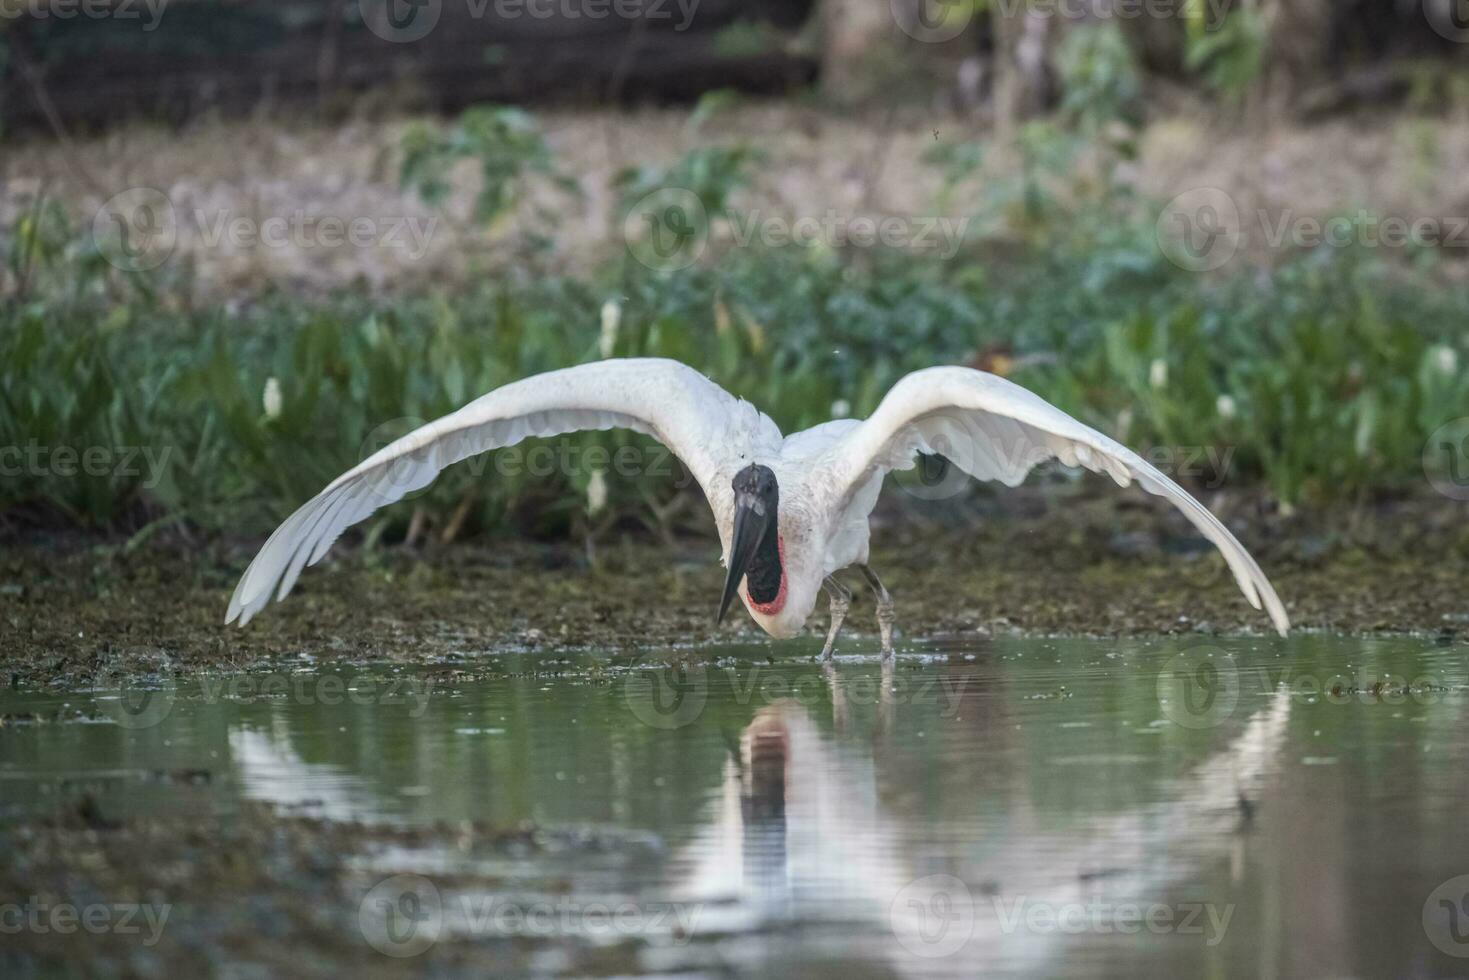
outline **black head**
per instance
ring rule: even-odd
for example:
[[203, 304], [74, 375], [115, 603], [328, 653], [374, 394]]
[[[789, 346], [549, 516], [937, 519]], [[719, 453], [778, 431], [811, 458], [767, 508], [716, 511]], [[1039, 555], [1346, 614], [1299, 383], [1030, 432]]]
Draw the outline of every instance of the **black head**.
[[779, 490], [774, 472], [765, 465], [751, 464], [737, 473], [731, 484], [735, 499], [735, 515], [724, 590], [716, 621], [720, 622], [737, 591], [741, 579], [748, 576], [749, 595], [757, 604], [772, 601], [779, 592], [783, 574], [778, 547], [778, 518]]
[[737, 508], [743, 497], [747, 504], [753, 505], [756, 500], [772, 511], [778, 506], [779, 494], [777, 481], [774, 472], [764, 465], [752, 463], [737, 473], [730, 484], [736, 496]]

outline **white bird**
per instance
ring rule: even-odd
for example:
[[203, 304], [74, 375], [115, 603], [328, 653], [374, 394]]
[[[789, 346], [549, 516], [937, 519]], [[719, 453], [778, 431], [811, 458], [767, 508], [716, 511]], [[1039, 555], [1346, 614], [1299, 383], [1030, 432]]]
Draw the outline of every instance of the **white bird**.
[[285, 598], [305, 564], [320, 561], [343, 530], [433, 480], [442, 469], [467, 457], [522, 441], [580, 430], [630, 429], [657, 439], [682, 460], [701, 486], [715, 518], [727, 573], [717, 623], [737, 593], [757, 624], [777, 639], [799, 634], [824, 588], [830, 597], [831, 622], [822, 658], [830, 659], [852, 593], [833, 575], [855, 564], [875, 591], [883, 655], [892, 657], [893, 600], [869, 567], [869, 519], [887, 472], [912, 468], [920, 453], [940, 454], [972, 477], [1017, 486], [1035, 465], [1049, 459], [1107, 474], [1123, 487], [1136, 480], [1145, 490], [1168, 499], [1219, 549], [1250, 604], [1265, 610], [1282, 636], [1289, 626], [1285, 609], [1253, 557], [1204, 506], [1134, 452], [1072, 418], [1028, 390], [995, 375], [957, 366], [919, 370], [898, 381], [868, 420], [834, 420], [785, 437], [770, 418], [685, 365], [667, 359], [614, 359], [548, 372], [501, 387], [388, 445], [328, 485], [277, 528], [243, 575], [230, 602], [225, 622], [246, 623], [274, 597]]

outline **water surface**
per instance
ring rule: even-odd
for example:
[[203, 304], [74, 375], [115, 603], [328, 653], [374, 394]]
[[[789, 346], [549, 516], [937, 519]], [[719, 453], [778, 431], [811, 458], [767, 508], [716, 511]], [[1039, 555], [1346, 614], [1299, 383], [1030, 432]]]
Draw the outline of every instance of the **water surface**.
[[[827, 670], [800, 644], [609, 656], [466, 656], [427, 668], [301, 664], [265, 673], [197, 677], [155, 689], [0, 697], [0, 820], [42, 816], [86, 794], [112, 818], [232, 811], [251, 799], [329, 820], [441, 827], [467, 821], [552, 828], [579, 842], [559, 853], [476, 855], [440, 845], [364, 855], [364, 907], [382, 909], [384, 932], [362, 939], [405, 955], [510, 930], [544, 942], [625, 944], [622, 973], [688, 976], [1456, 976], [1469, 974], [1469, 877], [1463, 814], [1469, 782], [1465, 649], [1416, 640], [1302, 639], [1107, 641], [1005, 639], [907, 654], [887, 669], [872, 657], [843, 657]], [[432, 911], [432, 937], [408, 928]]]

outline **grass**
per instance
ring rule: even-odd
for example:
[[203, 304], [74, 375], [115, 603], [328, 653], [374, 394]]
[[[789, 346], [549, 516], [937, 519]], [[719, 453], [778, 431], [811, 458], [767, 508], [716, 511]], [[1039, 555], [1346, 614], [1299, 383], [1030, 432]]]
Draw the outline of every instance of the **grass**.
[[[1170, 265], [1130, 195], [1103, 173], [1055, 191], [1088, 147], [1078, 133], [1106, 128], [1086, 119], [1071, 131], [1038, 123], [1025, 134], [1026, 170], [984, 199], [980, 219], [1008, 228], [1004, 241], [974, 240], [949, 261], [897, 252], [765, 247], [723, 248], [683, 271], [656, 273], [619, 254], [593, 277], [486, 275], [466, 291], [397, 296], [384, 304], [350, 292], [309, 300], [267, 292], [245, 306], [195, 305], [183, 273], [121, 274], [43, 201], [9, 235], [7, 259], [16, 294], [0, 302], [0, 496], [0, 519], [146, 531], [164, 523], [262, 533], [368, 451], [506, 381], [603, 355], [677, 357], [765, 409], [787, 432], [829, 419], [837, 408], [864, 416], [903, 373], [937, 363], [1007, 364], [1014, 378], [1086, 421], [1169, 466], [1186, 482], [1259, 487], [1289, 505], [1358, 498], [1422, 480], [1420, 456], [1429, 433], [1469, 408], [1463, 329], [1469, 294], [1436, 285], [1432, 268], [1393, 265], [1364, 252], [1336, 249], [1304, 254], [1276, 266], [1204, 278]], [[389, 510], [370, 527], [397, 534], [415, 517], [423, 528], [564, 534], [594, 526], [584, 507], [592, 469], [574, 462], [544, 478], [482, 466], [453, 468], [423, 495]], [[404, 181], [442, 195], [442, 169], [483, 150], [486, 191], [467, 220], [497, 221], [511, 206], [523, 178], [560, 180], [526, 116], [481, 112], [443, 144], [418, 131]], [[711, 210], [729, 211], [759, 154], [710, 144], [679, 164], [622, 175], [618, 205], [663, 186], [691, 186]], [[608, 476], [609, 505], [598, 523], [635, 519], [669, 528], [679, 491], [668, 475]], [[558, 440], [561, 460], [584, 460], [586, 447], [640, 442], [628, 433], [591, 433]], [[977, 153], [936, 158], [950, 190], [968, 179]], [[1179, 470], [1182, 460], [1213, 458], [1216, 472]], [[490, 139], [497, 127], [514, 129], [516, 141]]]

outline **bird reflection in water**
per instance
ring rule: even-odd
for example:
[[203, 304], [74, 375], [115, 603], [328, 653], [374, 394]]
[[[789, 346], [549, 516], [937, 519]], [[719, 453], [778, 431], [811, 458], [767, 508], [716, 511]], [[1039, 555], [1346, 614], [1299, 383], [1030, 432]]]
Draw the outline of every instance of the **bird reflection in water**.
[[[791, 699], [759, 708], [725, 762], [721, 792], [711, 805], [710, 820], [677, 862], [674, 891], [686, 900], [704, 902], [698, 931], [708, 938], [740, 933], [761, 935], [765, 956], [861, 958], [902, 975], [929, 975], [990, 962], [1023, 972], [1042, 968], [1072, 937], [1004, 928], [999, 911], [1018, 899], [1058, 906], [1096, 901], [1159, 900], [1215, 859], [1236, 857], [1247, 841], [1239, 800], [1268, 800], [1267, 777], [1278, 769], [1290, 712], [1290, 697], [1279, 691], [1236, 734], [1187, 773], [1164, 784], [1165, 801], [1105, 813], [1064, 830], [971, 827], [967, 833], [982, 838], [1004, 833], [1001, 849], [991, 839], [983, 867], [958, 846], [938, 865], [914, 850], [932, 834], [918, 813], [904, 814], [879, 795], [879, 770], [901, 761], [881, 750], [902, 723], [902, 706], [896, 702], [891, 665], [884, 664], [876, 709], [864, 734], [841, 675], [826, 668], [835, 735], [824, 734], [806, 705]], [[940, 911], [960, 924], [963, 933], [940, 958], [920, 949]], [[1016, 798], [1012, 808], [1027, 812], [1032, 802]]]
[[[871, 753], [854, 752], [823, 735], [803, 703], [781, 699], [758, 710], [726, 760], [721, 791], [713, 805], [713, 818], [687, 850], [690, 860], [679, 890], [729, 910], [739, 921], [726, 924], [738, 928], [757, 928], [774, 921], [809, 920], [870, 922], [875, 915], [886, 915], [886, 905], [873, 899], [893, 895], [909, 872], [894, 859], [890, 844], [897, 832], [876, 804], [876, 777]], [[849, 725], [840, 679], [826, 668], [839, 732]], [[892, 664], [883, 664], [881, 701], [891, 702]]]

